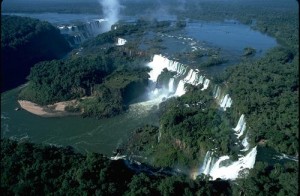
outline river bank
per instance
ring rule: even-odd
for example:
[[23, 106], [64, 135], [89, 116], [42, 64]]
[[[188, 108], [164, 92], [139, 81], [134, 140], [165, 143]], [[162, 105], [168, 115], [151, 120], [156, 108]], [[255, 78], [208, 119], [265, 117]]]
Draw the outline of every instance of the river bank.
[[43, 117], [55, 117], [68, 116], [79, 115], [83, 113], [81, 112], [74, 112], [76, 113], [66, 111], [66, 107], [70, 105], [74, 105], [73, 106], [77, 104], [77, 101], [75, 100], [66, 101], [62, 102], [58, 102], [50, 105], [44, 106], [42, 106], [32, 102], [24, 100], [18, 100], [18, 102], [21, 108], [35, 115], [37, 115]]

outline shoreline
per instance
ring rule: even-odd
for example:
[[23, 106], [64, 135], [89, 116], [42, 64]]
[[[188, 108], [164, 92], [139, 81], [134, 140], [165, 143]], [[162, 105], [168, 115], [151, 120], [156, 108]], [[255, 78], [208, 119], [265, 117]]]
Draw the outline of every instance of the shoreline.
[[81, 113], [83, 112], [78, 112], [74, 113], [65, 111], [65, 107], [69, 105], [76, 105], [78, 101], [74, 100], [66, 101], [62, 102], [58, 102], [50, 105], [44, 106], [39, 105], [33, 102], [28, 101], [24, 100], [18, 100], [20, 107], [28, 112], [38, 116], [45, 117], [56, 117], [71, 116], [75, 116], [83, 114]]

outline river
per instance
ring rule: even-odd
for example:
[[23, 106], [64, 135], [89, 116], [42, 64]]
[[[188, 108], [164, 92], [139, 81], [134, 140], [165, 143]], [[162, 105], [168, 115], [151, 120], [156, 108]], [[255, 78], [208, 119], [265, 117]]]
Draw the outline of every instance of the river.
[[[99, 120], [91, 118], [84, 118], [76, 116], [71, 117], [45, 118], [33, 115], [23, 110], [15, 111], [15, 107], [19, 107], [17, 101], [17, 97], [20, 87], [6, 92], [1, 95], [1, 137], [4, 138], [26, 139], [36, 143], [51, 144], [62, 146], [70, 145], [80, 152], [92, 151], [109, 155], [123, 142], [127, 140], [131, 133], [138, 128], [147, 124], [158, 125], [158, 118], [155, 111], [145, 109], [139, 105], [131, 106], [128, 112], [112, 118]], [[199, 47], [209, 45], [213, 47], [219, 47], [224, 51], [230, 51], [234, 54], [240, 56], [244, 47], [254, 47], [260, 55], [269, 49], [277, 45], [276, 40], [257, 31], [252, 30], [249, 26], [243, 25], [235, 21], [228, 21], [211, 23], [205, 22], [197, 22], [193, 21], [188, 23], [185, 29], [174, 34], [171, 33], [164, 36], [165, 40], [163, 42], [166, 46], [166, 51], [170, 53], [181, 52], [191, 50], [193, 41], [196, 41]], [[86, 14], [85, 15], [50, 13], [31, 14], [19, 13], [20, 16], [28, 16], [48, 21], [56, 25], [77, 22], [86, 22], [93, 19], [99, 18], [99, 16]], [[209, 69], [217, 71], [223, 70], [226, 66], [216, 66]], [[177, 42], [182, 35], [181, 47], [174, 47]]]
[[15, 108], [19, 106], [17, 102], [17, 98], [20, 87], [6, 92], [1, 95], [1, 137], [17, 139], [23, 139], [38, 143], [49, 144], [60, 146], [71, 146], [80, 152], [86, 152], [88, 151], [102, 153], [110, 156], [114, 150], [126, 140], [133, 131], [142, 126], [148, 124], [157, 125], [158, 119], [154, 112], [140, 110], [138, 113], [133, 107], [127, 112], [112, 118], [98, 120], [91, 118], [83, 118], [78, 116], [49, 118], [40, 117], [23, 110], [16, 111]]

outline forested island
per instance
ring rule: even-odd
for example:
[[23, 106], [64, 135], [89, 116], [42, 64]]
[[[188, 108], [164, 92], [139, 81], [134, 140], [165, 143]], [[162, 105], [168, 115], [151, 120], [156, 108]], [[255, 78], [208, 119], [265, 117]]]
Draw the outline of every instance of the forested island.
[[[215, 100], [215, 89], [210, 88], [206, 89], [204, 82], [198, 85], [185, 84], [185, 94], [164, 99], [158, 106], [151, 108], [159, 118], [158, 125], [147, 125], [134, 130], [128, 140], [124, 141], [116, 150], [116, 157], [126, 156], [128, 159], [115, 160], [104, 155], [90, 152], [80, 154], [71, 147], [58, 147], [1, 138], [1, 188], [6, 195], [28, 192], [32, 195], [45, 194], [130, 195], [298, 195], [299, 117], [299, 41], [297, 23], [299, 19], [295, 10], [278, 0], [274, 2], [252, 3], [202, 2], [203, 13], [196, 12], [200, 5], [193, 1], [186, 4], [186, 11], [173, 6], [169, 7], [179, 18], [176, 22], [139, 19], [134, 22], [120, 22], [113, 26], [111, 30], [81, 44], [82, 49], [75, 48], [66, 58], [46, 61], [37, 60], [27, 78], [28, 84], [19, 91], [18, 100], [26, 100], [45, 108], [58, 102], [69, 102], [64, 109], [67, 113], [79, 114], [83, 117], [101, 119], [114, 117], [128, 112], [130, 105], [141, 99], [151, 83], [150, 68], [144, 64], [150, 61], [154, 54], [165, 52], [164, 41], [154, 37], [145, 49], [140, 47], [144, 35], [150, 32], [161, 34], [185, 29], [186, 23], [181, 19], [217, 21], [226, 18], [237, 20], [271, 36], [275, 37], [279, 45], [271, 49], [260, 58], [254, 58], [258, 51], [250, 47], [245, 47], [238, 62], [221, 73], [211, 77], [210, 82], [222, 87], [224, 95], [229, 93], [234, 103], [230, 108], [221, 109]], [[210, 150], [214, 148], [214, 157], [228, 155], [231, 160], [222, 164], [226, 166], [239, 159], [243, 146], [239, 144], [239, 140], [233, 133], [233, 127], [244, 114], [247, 120], [247, 136], [250, 146], [260, 150], [271, 149], [291, 159], [265, 161], [261, 158], [256, 160], [254, 168], [241, 170], [236, 180], [213, 179], [208, 175], [194, 175]], [[228, 62], [220, 50], [212, 49], [173, 54], [173, 59], [191, 60], [193, 69], [221, 66]], [[164, 68], [158, 77], [155, 88], [160, 89], [168, 88], [170, 79], [178, 73]], [[64, 47], [49, 59], [61, 58], [69, 48], [55, 28], [54, 31]], [[134, 14], [137, 8], [156, 6], [152, 3], [141, 5], [132, 1], [124, 12]], [[5, 41], [5, 47], [18, 51], [22, 45], [17, 41]], [[126, 37], [131, 41], [121, 46], [115, 45], [119, 37]], [[1, 20], [25, 20], [28, 24], [30, 19], [15, 17], [5, 17]], [[142, 165], [152, 172], [138, 170]], [[36, 42], [25, 41], [25, 46]], [[33, 20], [33, 25], [39, 25], [39, 21]], [[5, 32], [16, 28], [8, 26]], [[49, 29], [53, 28], [42, 22]], [[161, 172], [169, 169], [170, 173]], [[21, 37], [13, 34], [15, 38]]]

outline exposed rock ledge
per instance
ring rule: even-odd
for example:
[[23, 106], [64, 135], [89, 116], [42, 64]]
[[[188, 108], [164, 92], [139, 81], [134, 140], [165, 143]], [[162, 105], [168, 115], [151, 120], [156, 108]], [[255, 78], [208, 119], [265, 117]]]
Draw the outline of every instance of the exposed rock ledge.
[[45, 106], [42, 106], [32, 102], [24, 100], [18, 100], [19, 105], [20, 103], [21, 108], [33, 114], [43, 117], [57, 117], [64, 116], [79, 115], [83, 113], [81, 112], [75, 112], [77, 113], [69, 112], [65, 111], [66, 106], [70, 105], [75, 106], [77, 103], [77, 101], [75, 100], [66, 101], [62, 102], [58, 102], [54, 104]]

